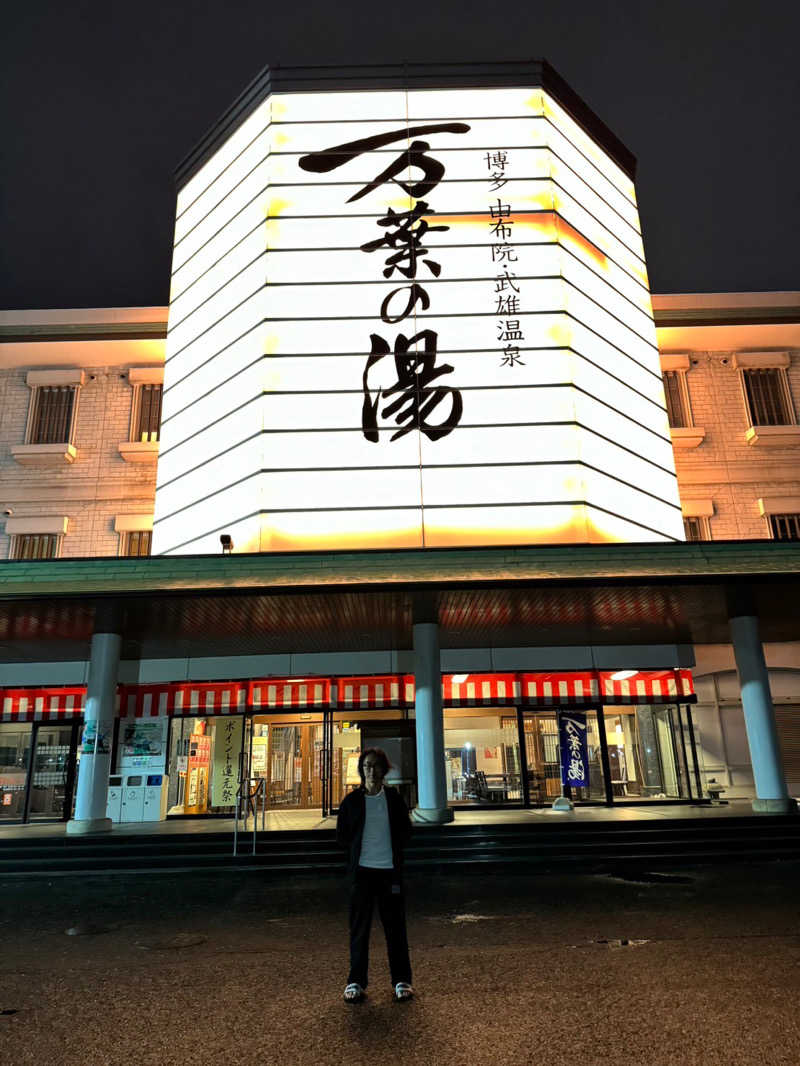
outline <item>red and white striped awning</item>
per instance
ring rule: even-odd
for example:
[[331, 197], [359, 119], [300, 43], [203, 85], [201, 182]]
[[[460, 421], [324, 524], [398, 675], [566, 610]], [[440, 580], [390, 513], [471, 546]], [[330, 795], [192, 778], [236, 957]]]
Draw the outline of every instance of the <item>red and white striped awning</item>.
[[[612, 681], [612, 671], [445, 674], [442, 678], [443, 705], [457, 707], [482, 706], [576, 706], [600, 703], [609, 705], [659, 703], [696, 700], [690, 670], [652, 670], [638, 672], [627, 680]], [[413, 706], [415, 696], [413, 675], [339, 678], [338, 707], [356, 709]]]
[[249, 682], [247, 702], [255, 711], [264, 710], [310, 707], [321, 708], [331, 706], [331, 678], [313, 678], [284, 680], [280, 679], [268, 679]]
[[385, 675], [383, 676], [343, 677], [337, 679], [337, 707], [345, 709], [383, 708], [413, 706], [414, 700], [414, 678], [410, 675]]
[[677, 701], [686, 702], [696, 702], [696, 696], [690, 670], [663, 670], [659, 671], [643, 671], [627, 679], [614, 681], [610, 672], [601, 672], [601, 703], [608, 705], [673, 703]]
[[85, 702], [86, 688], [80, 687], [46, 688], [10, 688], [0, 689], [0, 721], [18, 721], [22, 722], [41, 721], [67, 721], [82, 715]]
[[331, 681], [327, 678], [290, 679], [275, 679], [202, 683], [183, 682], [121, 687], [120, 692], [120, 717], [193, 716], [239, 714], [251, 707], [254, 711], [330, 706]]
[[246, 708], [247, 682], [233, 681], [229, 682], [197, 683], [186, 682], [143, 685], [121, 686], [119, 692], [119, 717], [156, 717], [160, 715], [179, 716], [199, 716], [243, 713]]
[[448, 706], [513, 705], [523, 702], [523, 676], [529, 675], [503, 674], [444, 674], [442, 681], [442, 693], [443, 703]]
[[[309, 708], [373, 709], [413, 707], [415, 698], [413, 675], [396, 675], [271, 679], [197, 683], [187, 682], [120, 686], [118, 694], [119, 717], [194, 716], [240, 714], [250, 709], [263, 712]], [[690, 670], [643, 670], [624, 680], [613, 680], [612, 671], [459, 674], [444, 674], [441, 680], [444, 706], [576, 706], [595, 703], [610, 705], [692, 702], [696, 700]], [[52, 721], [70, 719], [83, 713], [86, 691], [85, 687], [0, 689], [0, 721]]]

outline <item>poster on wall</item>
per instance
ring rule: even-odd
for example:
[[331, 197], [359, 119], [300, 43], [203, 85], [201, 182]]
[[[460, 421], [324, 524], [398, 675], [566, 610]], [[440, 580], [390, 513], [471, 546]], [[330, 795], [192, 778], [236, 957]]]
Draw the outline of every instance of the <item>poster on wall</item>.
[[253, 737], [252, 742], [252, 760], [251, 764], [252, 774], [255, 777], [266, 776], [267, 766], [268, 736], [263, 735]]
[[137, 720], [132, 723], [124, 723], [122, 746], [122, 753], [126, 756], [158, 756], [162, 754], [164, 745], [164, 732], [162, 723], [158, 720], [152, 721]]
[[189, 749], [184, 807], [186, 813], [203, 813], [207, 810], [208, 802], [208, 779], [210, 760], [210, 736], [203, 734], [192, 734], [189, 743]]
[[109, 738], [110, 728], [108, 723], [92, 720], [86, 722], [84, 727], [80, 750], [82, 755], [102, 755], [111, 753]]

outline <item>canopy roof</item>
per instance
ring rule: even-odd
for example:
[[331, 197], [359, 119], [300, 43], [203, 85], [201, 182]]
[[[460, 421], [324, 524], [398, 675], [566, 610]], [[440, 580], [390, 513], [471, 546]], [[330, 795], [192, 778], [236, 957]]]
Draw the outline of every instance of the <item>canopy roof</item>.
[[414, 617], [439, 620], [442, 647], [528, 647], [729, 642], [728, 597], [737, 591], [751, 594], [764, 641], [789, 641], [800, 635], [796, 606], [800, 592], [800, 544], [769, 541], [633, 544], [347, 552], [286, 553], [83, 559], [6, 562], [0, 568], [0, 662], [86, 659], [98, 612], [120, 607], [124, 658], [410, 649]]

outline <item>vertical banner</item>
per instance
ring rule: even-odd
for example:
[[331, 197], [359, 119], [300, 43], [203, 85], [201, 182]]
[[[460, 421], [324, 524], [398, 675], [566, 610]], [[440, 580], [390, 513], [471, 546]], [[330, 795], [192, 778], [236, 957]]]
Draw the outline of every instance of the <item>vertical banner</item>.
[[589, 787], [588, 750], [586, 716], [585, 712], [570, 712], [558, 711], [561, 781], [564, 786]]
[[[208, 783], [211, 740], [209, 736], [204, 733], [194, 733], [190, 736], [184, 803], [184, 813], [199, 814], [206, 812], [208, 804]], [[200, 724], [205, 728], [205, 723]]]
[[216, 720], [213, 768], [211, 779], [211, 805], [215, 807], [222, 806], [231, 806], [235, 804], [238, 785], [239, 770], [242, 748], [242, 717], [224, 717]]

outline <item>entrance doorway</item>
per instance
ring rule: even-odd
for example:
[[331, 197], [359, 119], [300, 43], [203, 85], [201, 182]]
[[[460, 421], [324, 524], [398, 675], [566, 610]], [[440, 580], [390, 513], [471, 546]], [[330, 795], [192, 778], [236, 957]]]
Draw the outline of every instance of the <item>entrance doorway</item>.
[[79, 724], [77, 720], [64, 724], [44, 722], [0, 724], [0, 822], [60, 821], [70, 818], [74, 791]]
[[[525, 758], [529, 803], [533, 806], [549, 806], [555, 798], [562, 795], [557, 708], [543, 710], [521, 710], [522, 728], [525, 745]], [[597, 709], [585, 708], [580, 711], [586, 716], [586, 733], [589, 775], [589, 786], [580, 788], [572, 787], [570, 793], [572, 799], [576, 801], [606, 801], [607, 797], [603, 764], [601, 736]]]
[[[589, 787], [573, 788], [566, 793], [576, 802], [608, 803], [669, 801], [697, 799], [701, 796], [697, 755], [690, 708], [670, 705], [631, 705], [582, 708], [580, 713], [585, 714], [589, 780]], [[561, 792], [558, 722], [558, 708], [519, 711], [524, 745], [527, 800], [531, 806], [549, 806]]]
[[267, 785], [267, 807], [271, 809], [309, 809], [322, 808], [323, 727], [321, 717], [315, 721], [273, 721], [264, 716], [255, 716], [251, 724], [251, 754], [250, 758], [251, 776], [265, 778]]

